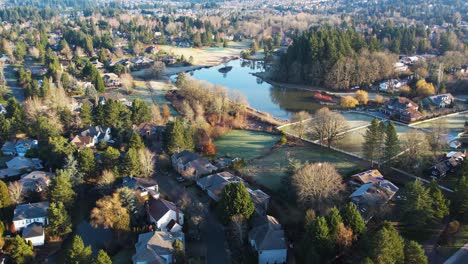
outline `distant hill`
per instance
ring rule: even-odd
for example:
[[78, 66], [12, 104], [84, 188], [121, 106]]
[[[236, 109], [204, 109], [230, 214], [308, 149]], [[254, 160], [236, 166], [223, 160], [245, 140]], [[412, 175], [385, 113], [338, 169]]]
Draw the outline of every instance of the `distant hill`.
[[42, 8], [46, 7], [63, 8], [71, 7], [72, 8], [89, 8], [93, 7], [97, 5], [99, 1], [85, 0], [3, 0], [2, 3], [7, 6], [32, 6]]

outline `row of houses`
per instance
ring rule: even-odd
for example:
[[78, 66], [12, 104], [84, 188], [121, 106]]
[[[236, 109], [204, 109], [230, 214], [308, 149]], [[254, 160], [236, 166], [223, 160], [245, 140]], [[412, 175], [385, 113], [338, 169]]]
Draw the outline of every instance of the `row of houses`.
[[443, 109], [451, 107], [454, 105], [455, 99], [452, 95], [447, 93], [448, 94], [442, 94], [430, 96], [420, 100], [420, 103], [418, 104], [411, 100], [405, 97], [398, 97], [388, 100], [380, 110], [383, 113], [394, 119], [404, 122], [408, 123], [413, 122], [420, 120], [424, 118], [424, 115], [420, 112], [424, 110], [435, 111], [439, 109]]
[[267, 215], [267, 212], [271, 197], [260, 189], [253, 190], [243, 179], [226, 171], [214, 173], [219, 170], [222, 170], [222, 166], [218, 167], [214, 165], [209, 161], [190, 151], [184, 151], [175, 154], [171, 157], [173, 168], [183, 176], [189, 178], [195, 179], [198, 187], [207, 193], [210, 198], [216, 202], [220, 200], [220, 196], [225, 186], [232, 183], [245, 185], [255, 207], [255, 215], [252, 220], [252, 228], [248, 235], [249, 243], [258, 254], [258, 263], [264, 264], [269, 263], [286, 263], [287, 257], [287, 247], [284, 232], [279, 222], [273, 216]]

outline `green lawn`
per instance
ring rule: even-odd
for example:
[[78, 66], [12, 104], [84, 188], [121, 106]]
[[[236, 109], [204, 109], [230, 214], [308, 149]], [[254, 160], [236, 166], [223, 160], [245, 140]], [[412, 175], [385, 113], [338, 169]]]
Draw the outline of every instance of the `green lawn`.
[[274, 150], [269, 154], [262, 158], [251, 161], [244, 170], [245, 175], [251, 176], [254, 180], [268, 188], [275, 191], [279, 189], [281, 185], [281, 178], [289, 176], [287, 172], [288, 168], [288, 159], [292, 158], [300, 160], [303, 162], [307, 161], [312, 163], [315, 162], [329, 162], [333, 164], [343, 176], [345, 176], [360, 167], [367, 167], [367, 163], [363, 161], [338, 152], [310, 144], [306, 144], [303, 146], [284, 146]]
[[252, 159], [258, 157], [262, 155], [274, 146], [277, 141], [279, 140], [279, 136], [262, 132], [255, 131], [241, 130], [233, 130], [219, 138], [214, 141], [217, 149], [217, 156], [226, 156], [243, 158], [247, 160]]

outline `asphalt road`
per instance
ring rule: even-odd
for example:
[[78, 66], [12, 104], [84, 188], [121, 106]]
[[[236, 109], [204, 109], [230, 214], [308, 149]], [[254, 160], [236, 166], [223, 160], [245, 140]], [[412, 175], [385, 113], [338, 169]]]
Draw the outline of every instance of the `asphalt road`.
[[186, 194], [188, 195], [192, 202], [200, 203], [203, 204], [205, 216], [204, 224], [201, 225], [201, 239], [196, 246], [201, 249], [206, 257], [206, 264], [220, 264], [229, 263], [228, 248], [223, 225], [219, 221], [214, 214], [209, 208], [209, 197], [204, 197], [207, 199], [201, 199], [191, 192], [186, 190], [183, 186], [175, 181], [175, 176], [171, 174], [157, 173], [156, 180], [158, 184], [160, 191], [168, 196], [170, 200], [176, 203]]
[[24, 97], [24, 92], [22, 88], [18, 86], [16, 74], [13, 67], [14, 66], [8, 65], [4, 68], [4, 74], [6, 81], [7, 86], [11, 89], [11, 95], [16, 98], [19, 102], [23, 102], [25, 98]]

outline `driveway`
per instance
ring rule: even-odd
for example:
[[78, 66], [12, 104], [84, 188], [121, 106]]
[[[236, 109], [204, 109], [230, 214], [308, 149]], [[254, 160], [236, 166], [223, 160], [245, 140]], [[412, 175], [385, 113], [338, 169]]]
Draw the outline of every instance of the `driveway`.
[[7, 86], [11, 89], [11, 95], [17, 99], [17, 101], [22, 102], [25, 100], [24, 94], [24, 90], [18, 85], [17, 80], [16, 71], [15, 73], [14, 68], [12, 65], [8, 65], [4, 67], [4, 74]]
[[[204, 216], [205, 220], [201, 227], [201, 240], [198, 242], [194, 242], [197, 249], [202, 251], [206, 257], [206, 263], [211, 264], [230, 263], [227, 252], [228, 248], [223, 225], [219, 221], [214, 214], [209, 208], [209, 200], [208, 196], [200, 198], [195, 194], [185, 189], [182, 184], [177, 183], [175, 180], [175, 176], [171, 173], [158, 173], [154, 178], [155, 178], [162, 193], [166, 194], [170, 200], [176, 203], [180, 201], [180, 198], [187, 194], [191, 201], [191, 202], [200, 203], [203, 205]], [[188, 250], [190, 253], [190, 248]]]

